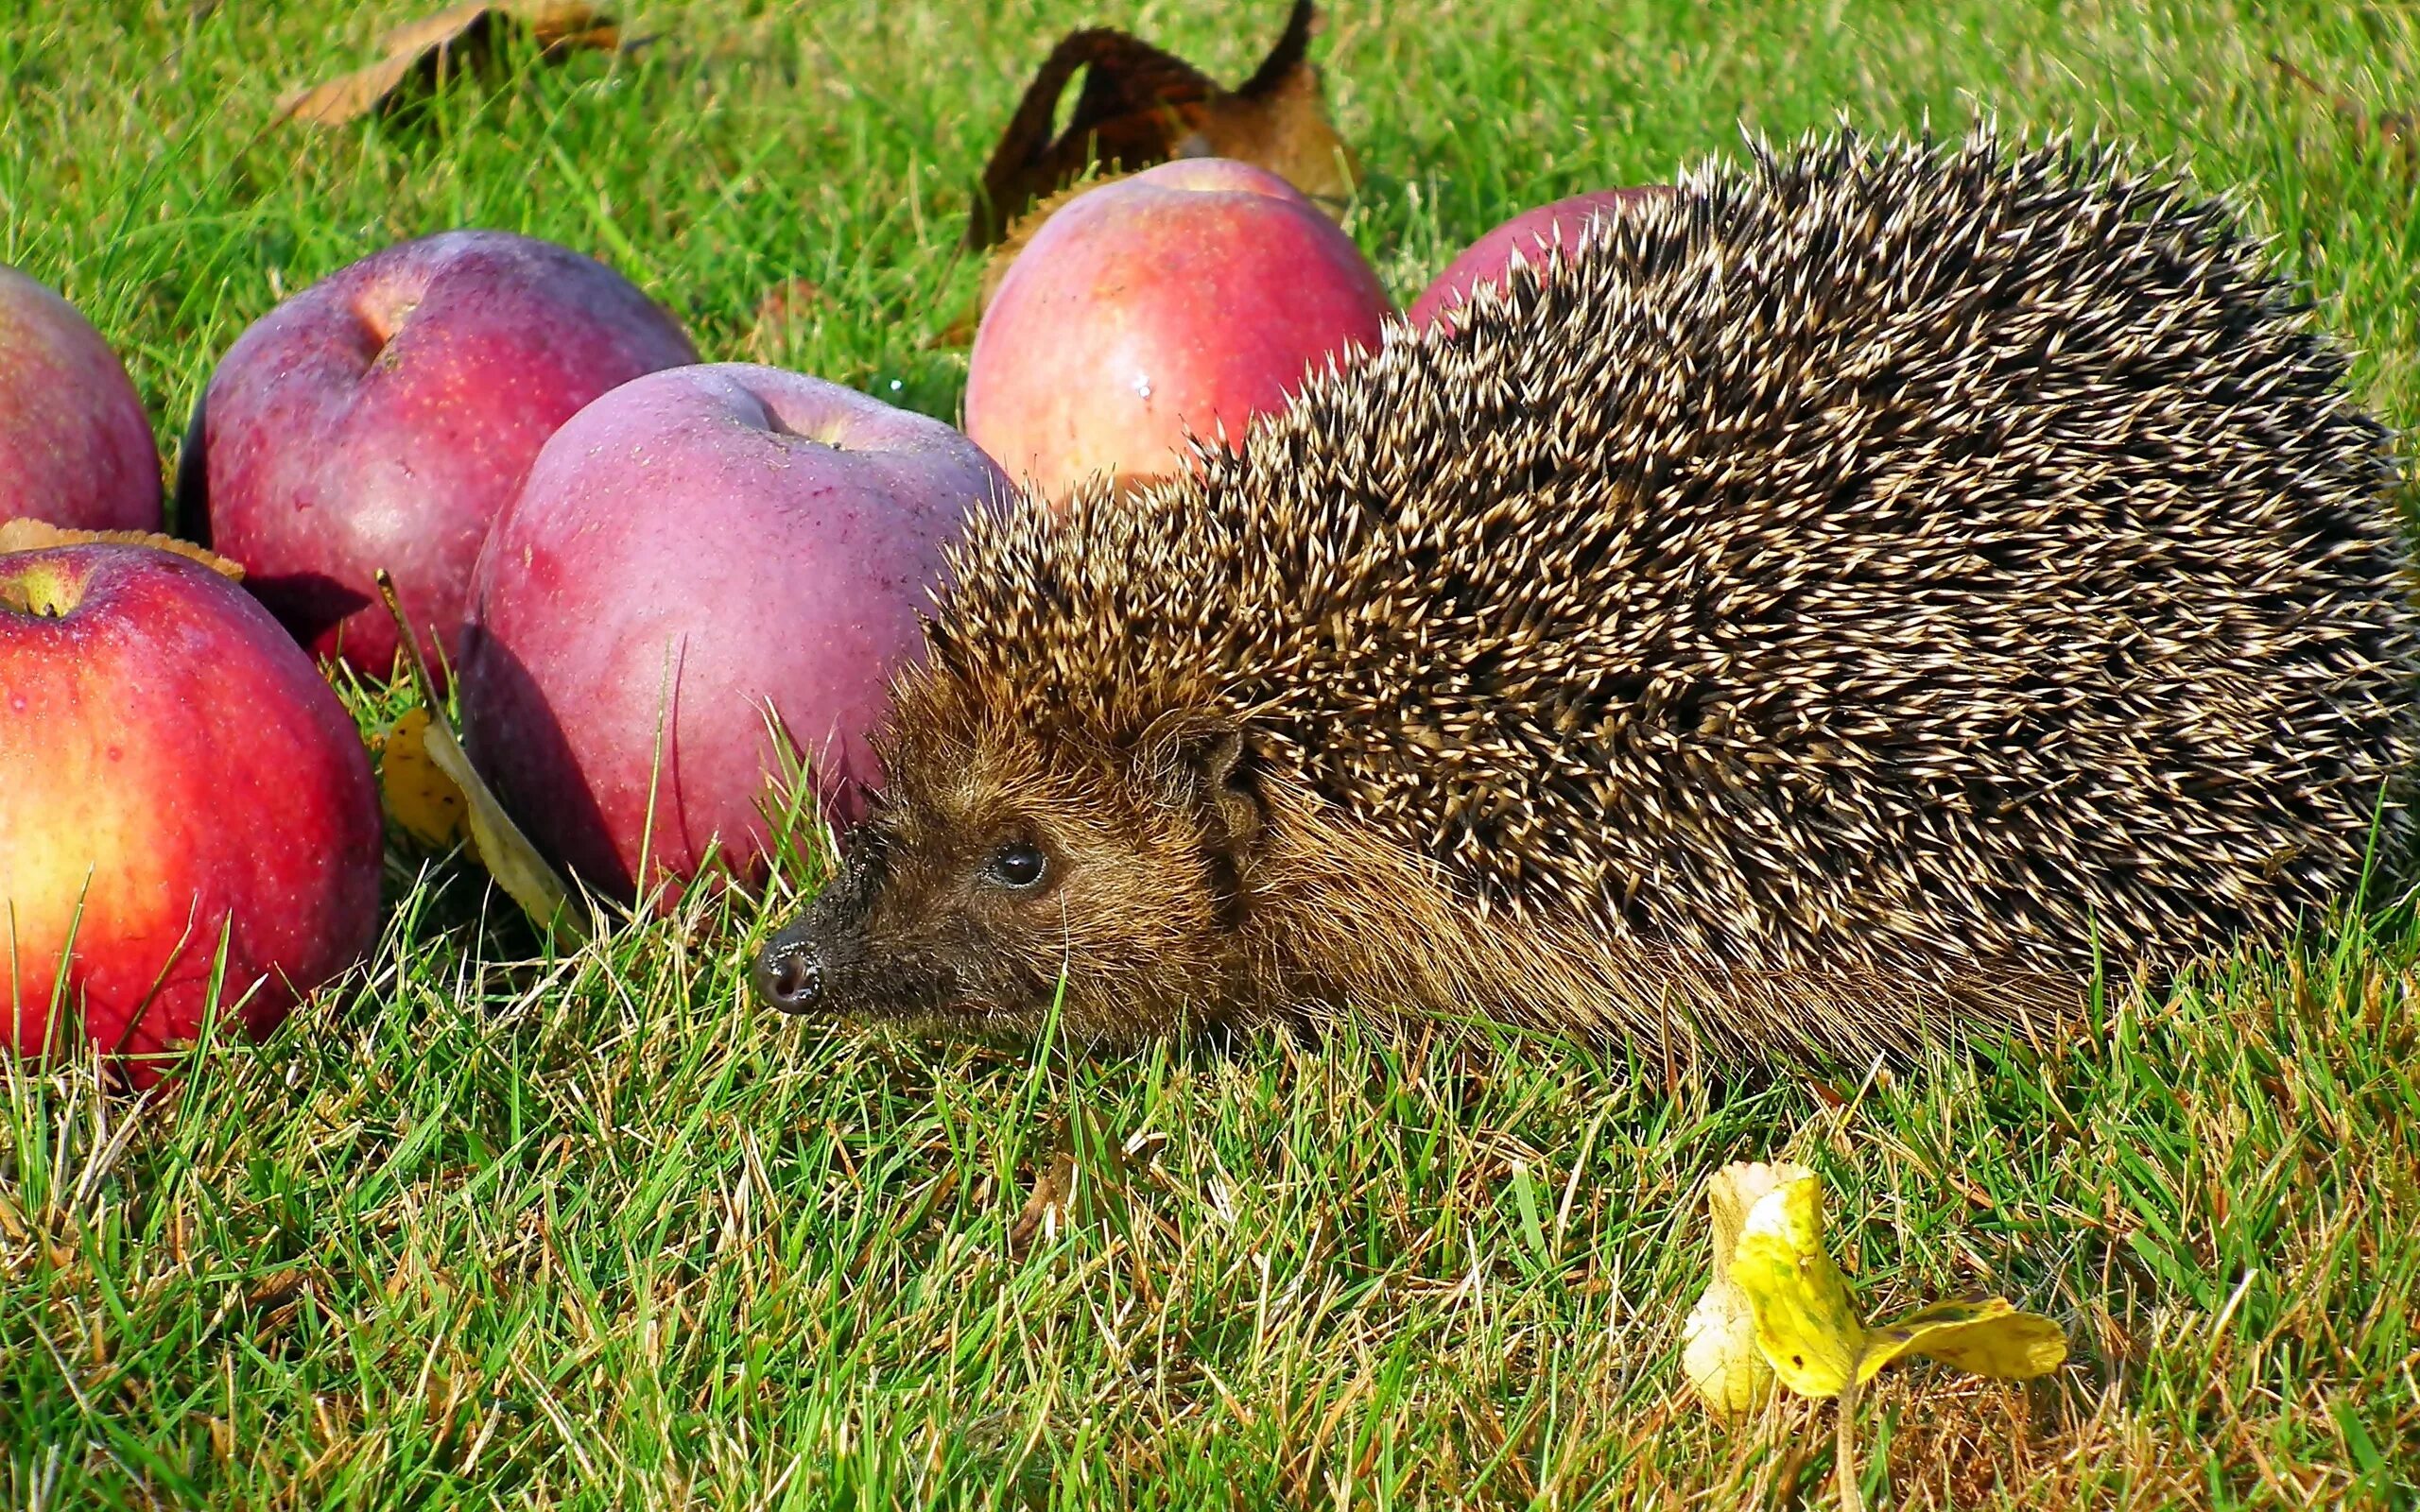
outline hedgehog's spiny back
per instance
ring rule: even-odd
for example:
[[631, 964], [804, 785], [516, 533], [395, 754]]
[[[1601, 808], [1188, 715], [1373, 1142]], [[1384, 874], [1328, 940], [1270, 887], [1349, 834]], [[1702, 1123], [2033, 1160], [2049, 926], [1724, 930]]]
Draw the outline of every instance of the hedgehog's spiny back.
[[2095, 150], [2061, 147], [2011, 158], [1985, 133], [1956, 153], [1839, 141], [1688, 177], [1680, 195], [1634, 206], [1562, 275], [1479, 298], [1449, 338], [1404, 335], [1253, 430], [1246, 448], [1139, 502], [1081, 501], [1055, 529], [1038, 510], [986, 523], [970, 538], [934, 642], [936, 677], [976, 709], [1127, 740], [1164, 706], [1204, 698], [1252, 713], [1264, 757], [1364, 824], [1437, 861], [1478, 905], [1678, 948], [1707, 968], [1900, 973], [1942, 983], [1986, 968], [2073, 971], [2095, 936], [2123, 958], [2204, 946], [2337, 896], [2357, 873], [2368, 817], [2401, 750], [2413, 651], [2387, 501], [2394, 474], [2384, 434], [2343, 396], [2343, 367], [2220, 211], [2169, 180], [2132, 178]]

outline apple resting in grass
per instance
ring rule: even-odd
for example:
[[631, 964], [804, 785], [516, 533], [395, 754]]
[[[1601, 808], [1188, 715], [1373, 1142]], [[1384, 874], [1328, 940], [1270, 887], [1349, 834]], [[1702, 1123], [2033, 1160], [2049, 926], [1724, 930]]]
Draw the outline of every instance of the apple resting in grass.
[[1469, 299], [1475, 286], [1499, 284], [1515, 254], [1535, 269], [1574, 254], [1588, 241], [1592, 227], [1602, 216], [1617, 215], [1627, 207], [1673, 193], [1668, 186], [1651, 185], [1589, 193], [1533, 208], [1489, 231], [1458, 255], [1412, 303], [1407, 317], [1414, 328], [1453, 328], [1452, 311]]
[[118, 357], [78, 310], [48, 287], [12, 268], [0, 264], [0, 521], [28, 517], [73, 529], [155, 531], [160, 529], [162, 491], [159, 455], [148, 419]]
[[398, 244], [354, 264], [278, 305], [239, 337], [211, 379], [186, 442], [200, 463], [180, 468], [180, 521], [206, 520], [209, 544], [245, 568], [249, 587], [302, 642], [377, 678], [390, 673], [398, 645], [394, 627], [375, 593], [374, 571], [388, 568], [432, 665], [458, 656], [471, 573], [490, 524], [518, 489], [539, 449], [559, 425], [597, 395], [643, 373], [697, 360], [679, 325], [623, 277], [591, 259], [552, 244], [497, 232], [466, 230]]
[[541, 850], [600, 889], [629, 900], [636, 893], [644, 847], [651, 879], [694, 877], [717, 838], [723, 864], [745, 881], [761, 874], [769, 839], [760, 803], [781, 768], [766, 711], [812, 769], [826, 816], [845, 821], [879, 777], [865, 736], [888, 712], [887, 674], [924, 650], [920, 618], [969, 509], [1005, 493], [1006, 480], [978, 449], [951, 427], [823, 381], [765, 367], [714, 364], [640, 378], [592, 404], [546, 443], [521, 494], [498, 521], [480, 560], [460, 691], [466, 746], [474, 763]]
[[1079, 195], [1050, 215], [1015, 257], [986, 309], [972, 350], [965, 406], [967, 433], [1018, 480], [1055, 499], [1090, 475], [1131, 484], [1176, 470], [1186, 434], [1240, 441], [1252, 417], [1282, 407], [1311, 369], [1376, 347], [1392, 303], [1353, 241], [1281, 178], [1228, 159], [1184, 159], [1166, 163]]
[[[66, 1005], [80, 1005], [84, 1034], [111, 1053], [150, 1058], [199, 1032], [223, 936], [227, 963], [221, 1006], [256, 1037], [274, 1027], [300, 995], [357, 961], [378, 929], [383, 824], [370, 764], [353, 720], [305, 653], [232, 580], [187, 558], [141, 545], [82, 544], [0, 555], [0, 1027], [9, 1047], [29, 1055], [44, 1048], [64, 954]], [[126, 1070], [139, 1086], [158, 1080], [157, 1059], [130, 1058]]]

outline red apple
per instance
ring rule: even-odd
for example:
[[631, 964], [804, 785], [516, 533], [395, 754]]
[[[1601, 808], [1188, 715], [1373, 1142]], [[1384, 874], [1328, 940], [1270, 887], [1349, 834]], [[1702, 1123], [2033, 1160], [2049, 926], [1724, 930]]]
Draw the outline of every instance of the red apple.
[[1413, 302], [1407, 316], [1414, 328], [1453, 327], [1452, 310], [1466, 301], [1478, 285], [1498, 284], [1516, 254], [1532, 267], [1550, 267], [1557, 261], [1578, 253], [1601, 217], [1620, 215], [1625, 208], [1673, 193], [1668, 186], [1655, 185], [1617, 189], [1582, 195], [1528, 210], [1488, 232], [1461, 252]]
[[[109, 1052], [151, 1057], [199, 1031], [223, 938], [226, 972], [220, 1003], [255, 1036], [273, 1028], [299, 996], [358, 960], [377, 931], [383, 827], [370, 764], [353, 720], [308, 658], [250, 596], [220, 574], [183, 557], [142, 545], [77, 544], [0, 556], [0, 1025], [6, 1045], [30, 1055], [44, 1046], [61, 971], [68, 1004], [80, 1005], [84, 1033]], [[135, 1058], [128, 1068], [138, 1084], [157, 1080], [160, 1067]]]
[[1013, 261], [986, 309], [972, 352], [965, 405], [967, 432], [1011, 473], [1055, 498], [1089, 475], [1133, 482], [1175, 470], [1186, 434], [1240, 439], [1251, 418], [1281, 407], [1313, 367], [1376, 347], [1392, 303], [1353, 241], [1281, 178], [1244, 163], [1216, 158], [1172, 161], [1080, 195], [1054, 213]]
[[161, 525], [161, 468], [155, 440], [147, 414], [118, 357], [79, 312], [47, 286], [0, 264], [0, 519], [31, 518], [76, 529], [157, 531]]
[[180, 520], [206, 519], [209, 543], [246, 568], [248, 585], [302, 642], [375, 677], [391, 672], [398, 638], [373, 587], [375, 570], [389, 569], [428, 657], [458, 658], [471, 574], [491, 522], [515, 493], [544, 439], [590, 400], [634, 376], [697, 360], [693, 347], [674, 321], [617, 272], [562, 247], [503, 232], [467, 230], [399, 244], [355, 263], [278, 305], [239, 337], [211, 378], [189, 438], [202, 464], [180, 470]]
[[547, 442], [520, 495], [498, 521], [480, 560], [460, 691], [466, 743], [474, 762], [541, 849], [598, 887], [628, 899], [636, 893], [644, 849], [651, 879], [693, 877], [718, 837], [724, 863], [744, 879], [760, 873], [769, 835], [758, 803], [778, 765], [766, 710], [813, 768], [826, 815], [846, 819], [879, 775], [865, 736], [888, 712], [887, 675], [923, 648], [920, 616], [969, 507], [1004, 492], [1007, 481], [978, 449], [949, 426], [817, 379], [765, 367], [716, 364], [635, 380], [589, 405]]

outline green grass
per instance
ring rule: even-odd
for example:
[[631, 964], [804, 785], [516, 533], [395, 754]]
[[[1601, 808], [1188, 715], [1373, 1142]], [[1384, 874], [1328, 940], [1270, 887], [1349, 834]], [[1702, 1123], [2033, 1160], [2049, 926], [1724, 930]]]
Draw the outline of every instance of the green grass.
[[[1468, 1029], [1073, 1057], [806, 1029], [751, 1008], [740, 970], [761, 918], [709, 900], [551, 960], [466, 864], [396, 852], [390, 922], [371, 962], [259, 1047], [222, 1043], [160, 1105], [103, 1095], [88, 1067], [0, 1076], [0, 1505], [36, 1507], [1666, 1505], [1827, 1501], [1828, 1408], [1715, 1425], [1679, 1386], [1676, 1327], [1705, 1278], [1702, 1180], [1723, 1160], [1788, 1154], [1817, 1165], [1837, 1192], [1837, 1246], [1870, 1310], [1988, 1288], [2068, 1325], [2076, 1360], [2032, 1387], [1977, 1383], [1919, 1364], [1867, 1402], [1868, 1494], [1909, 1505], [2411, 1505], [2420, 1495], [2420, 929], [2352, 923], [2152, 1001], [2111, 1003], [2100, 1032], [2057, 1057], [1979, 1054], [1896, 1078], [1672, 1086], [1614, 1049]], [[604, 255], [685, 318], [707, 355], [766, 357], [951, 417], [965, 354], [943, 340], [978, 275], [954, 249], [970, 181], [1032, 63], [1071, 26], [1120, 23], [1234, 79], [1252, 65], [1284, 8], [998, 6], [935, 0], [665, 6], [639, 16], [655, 45], [441, 97], [424, 120], [310, 136], [263, 127], [285, 88], [352, 63], [403, 5], [0, 0], [0, 257], [62, 288], [122, 347], [168, 448], [219, 352], [282, 295], [392, 239], [468, 224], [524, 230]], [[1979, 107], [2016, 129], [2099, 130], [2178, 156], [2238, 202], [2352, 345], [2362, 395], [2400, 424], [2420, 421], [2420, 201], [2412, 162], [2276, 73], [2273, 50], [2377, 114], [2420, 103], [2420, 22], [2408, 8], [1643, 0], [1580, 12], [1529, 1], [1340, 5], [1318, 52], [1369, 180], [1349, 226], [1399, 297], [1512, 209], [1736, 148], [1737, 129], [1960, 127]], [[756, 301], [793, 276], [823, 293], [797, 322], [759, 329]], [[1072, 1178], [1071, 1222], [1024, 1222], [1035, 1186]]]

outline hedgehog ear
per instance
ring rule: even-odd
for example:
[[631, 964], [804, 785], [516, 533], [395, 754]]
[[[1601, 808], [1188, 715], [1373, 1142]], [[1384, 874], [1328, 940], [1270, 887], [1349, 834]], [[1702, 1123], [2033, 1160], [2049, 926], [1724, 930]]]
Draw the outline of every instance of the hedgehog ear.
[[1261, 813], [1241, 726], [1232, 717], [1208, 711], [1183, 709], [1161, 714], [1146, 730], [1136, 747], [1135, 770], [1146, 791], [1166, 806], [1196, 818], [1212, 849], [1236, 856], [1255, 843], [1261, 828]]

